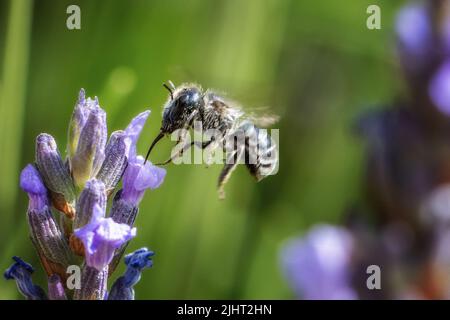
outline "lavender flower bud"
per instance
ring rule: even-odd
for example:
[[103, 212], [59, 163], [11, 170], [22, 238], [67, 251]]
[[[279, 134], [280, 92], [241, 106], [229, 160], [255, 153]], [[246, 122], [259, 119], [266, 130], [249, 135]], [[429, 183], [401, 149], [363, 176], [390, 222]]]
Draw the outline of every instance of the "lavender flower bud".
[[138, 206], [133, 203], [125, 201], [122, 197], [123, 190], [121, 188], [116, 194], [113, 200], [112, 206], [110, 212], [110, 216], [115, 222], [120, 223], [124, 223], [130, 226], [133, 225], [139, 209]]
[[135, 295], [133, 287], [140, 281], [142, 271], [146, 268], [150, 268], [153, 264], [151, 258], [155, 254], [146, 248], [141, 248], [125, 257], [125, 264], [128, 266], [123, 276], [120, 277], [116, 280], [111, 288], [108, 298], [108, 300], [134, 300]]
[[57, 149], [57, 146], [55, 141], [51, 135], [43, 133], [38, 136], [36, 140], [36, 164], [47, 188], [52, 192], [50, 193], [54, 207], [70, 217], [74, 216], [73, 204], [75, 199], [75, 192], [72, 180], [68, 171]]
[[106, 189], [108, 193], [112, 191], [116, 186], [122, 177], [122, 176], [127, 165], [127, 157], [129, 152], [130, 144], [130, 140], [124, 131], [117, 131], [112, 133], [108, 143], [106, 146], [105, 159], [101, 168], [97, 175], [97, 179], [101, 180], [105, 185]]
[[50, 300], [67, 300], [67, 297], [65, 292], [64, 287], [61, 281], [61, 278], [56, 274], [52, 274], [48, 279], [48, 295]]
[[94, 212], [90, 222], [83, 227], [75, 230], [74, 235], [81, 240], [84, 246], [86, 262], [88, 266], [95, 268], [99, 271], [101, 270], [110, 263], [113, 257], [115, 249], [119, 248], [123, 244], [132, 238], [136, 235], [136, 229], [124, 224], [119, 224], [110, 218], [104, 218], [104, 210], [100, 206], [96, 205], [93, 212]]
[[356, 294], [351, 285], [350, 265], [353, 243], [353, 238], [348, 234], [346, 230], [330, 226], [318, 226], [311, 231], [302, 239], [294, 240], [285, 247], [282, 253], [282, 263], [287, 277], [298, 296], [307, 299], [356, 299]]
[[29, 300], [47, 300], [47, 297], [45, 293], [42, 288], [36, 285], [32, 282], [31, 276], [34, 271], [33, 267], [29, 264], [25, 262], [20, 258], [15, 256], [13, 259], [16, 262], [12, 265], [5, 271], [4, 276], [6, 280], [15, 279], [19, 292], [23, 295]]
[[[130, 225], [128, 226], [132, 227], [137, 216], [139, 210], [138, 206], [132, 203], [122, 200], [121, 195], [123, 190], [119, 190], [116, 194], [114, 198], [110, 213], [110, 218], [112, 218], [115, 222]], [[124, 253], [128, 243], [125, 243], [118, 249], [116, 251], [113, 259], [109, 265], [109, 269], [110, 275], [114, 272], [122, 257]]]
[[74, 300], [102, 300], [106, 297], [107, 293], [107, 288], [108, 268], [107, 266], [100, 270], [90, 266], [84, 265], [81, 275], [81, 285], [80, 289], [76, 289], [74, 293]]
[[49, 209], [41, 212], [31, 211], [28, 212], [28, 220], [31, 236], [37, 250], [41, 253], [48, 259], [55, 263], [62, 265], [64, 267], [66, 267], [72, 263], [71, 253], [67, 242], [58, 225], [56, 224]]
[[77, 202], [76, 210], [77, 214], [74, 220], [73, 227], [75, 229], [80, 228], [88, 223], [91, 219], [93, 215], [94, 208], [96, 205], [100, 206], [101, 210], [105, 211], [107, 199], [106, 195], [105, 186], [103, 182], [98, 180], [94, 178], [90, 180], [86, 183], [85, 187], [81, 193]]
[[69, 159], [72, 159], [76, 151], [81, 131], [85, 124], [93, 101], [90, 99], [86, 100], [85, 96], [85, 92], [83, 88], [79, 92], [78, 100], [75, 106], [69, 125], [68, 138], [68, 142], [67, 151]]
[[33, 165], [27, 165], [23, 170], [20, 177], [20, 185], [24, 191], [28, 193], [30, 200], [27, 214], [31, 237], [39, 253], [43, 255], [48, 259], [55, 263], [65, 266], [69, 265], [71, 260], [70, 255], [70, 251], [66, 241], [58, 226], [54, 220], [48, 204], [48, 200], [47, 191], [38, 172]]
[[[97, 174], [103, 162], [105, 155], [105, 148], [107, 137], [106, 114], [104, 110], [100, 108], [97, 98], [94, 101], [86, 99], [84, 105], [79, 107], [85, 109], [74, 113], [74, 115], [71, 127], [76, 128], [71, 138], [70, 146], [76, 145], [76, 150], [73, 155], [69, 160], [72, 174], [76, 186], [80, 189], [82, 189], [86, 181]], [[80, 131], [79, 136], [77, 141], [75, 141], [78, 130]], [[81, 129], [78, 128], [84, 123]]]

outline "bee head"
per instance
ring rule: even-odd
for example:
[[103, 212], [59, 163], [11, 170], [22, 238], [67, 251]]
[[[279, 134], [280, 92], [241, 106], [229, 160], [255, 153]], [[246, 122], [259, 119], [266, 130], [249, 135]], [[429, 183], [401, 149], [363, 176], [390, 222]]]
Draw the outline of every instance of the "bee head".
[[175, 130], [190, 126], [194, 120], [195, 116], [204, 105], [204, 101], [202, 92], [200, 88], [194, 85], [184, 86], [177, 88], [169, 81], [169, 85], [165, 84], [163, 85], [169, 92], [169, 98], [164, 107], [162, 124], [161, 128], [161, 132], [167, 133], [171, 133]]
[[186, 85], [176, 88], [172, 82], [168, 80], [168, 84], [164, 84], [164, 87], [170, 92], [169, 97], [164, 107], [162, 123], [160, 131], [157, 137], [153, 141], [146, 155], [145, 162], [146, 162], [154, 146], [167, 134], [172, 134], [176, 129], [188, 128], [191, 126], [196, 116], [204, 106], [204, 99], [202, 91], [198, 86], [192, 85]]

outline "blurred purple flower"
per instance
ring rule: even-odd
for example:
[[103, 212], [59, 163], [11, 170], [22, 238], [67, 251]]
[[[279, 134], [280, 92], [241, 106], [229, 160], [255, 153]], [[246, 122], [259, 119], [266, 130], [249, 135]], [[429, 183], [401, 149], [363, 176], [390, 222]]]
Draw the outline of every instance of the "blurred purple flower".
[[433, 190], [424, 201], [423, 210], [423, 219], [429, 223], [436, 223], [441, 226], [444, 227], [450, 226], [450, 184], [444, 184], [437, 187]]
[[428, 90], [431, 99], [435, 106], [445, 115], [450, 116], [450, 59], [442, 64], [433, 77], [430, 82]]
[[282, 252], [282, 264], [287, 278], [298, 296], [305, 299], [356, 299], [357, 295], [351, 286], [350, 261], [352, 252], [353, 242], [352, 238], [349, 233], [342, 228], [323, 225], [316, 227], [312, 230], [303, 238], [294, 240], [285, 247]]
[[85, 252], [85, 256], [87, 265], [100, 271], [112, 261], [115, 249], [119, 248], [124, 243], [128, 241], [136, 235], [136, 228], [132, 228], [125, 224], [116, 223], [112, 218], [104, 218], [104, 211], [99, 206], [95, 206], [93, 215], [90, 222], [82, 228], [75, 230], [74, 235], [83, 242]]
[[430, 47], [432, 40], [432, 27], [429, 15], [425, 6], [421, 4], [414, 4], [402, 8], [397, 16], [395, 27], [402, 57], [406, 60], [406, 64], [413, 63], [421, 63], [426, 62], [424, 59], [430, 51]]

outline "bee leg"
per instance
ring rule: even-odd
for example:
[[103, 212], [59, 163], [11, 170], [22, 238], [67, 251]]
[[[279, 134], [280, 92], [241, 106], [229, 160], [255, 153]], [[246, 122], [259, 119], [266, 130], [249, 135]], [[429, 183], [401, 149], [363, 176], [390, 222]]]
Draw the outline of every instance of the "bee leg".
[[175, 158], [176, 157], [172, 157], [167, 160], [161, 163], [156, 163], [155, 165], [159, 166], [163, 166], [168, 164], [172, 162]]
[[212, 161], [212, 156], [214, 152], [214, 151], [217, 147], [217, 145], [214, 140], [211, 140], [209, 141], [204, 142], [200, 144], [195, 143], [197, 144], [195, 145], [203, 150], [207, 149], [206, 148], [214, 143], [216, 145], [214, 145], [208, 150], [206, 150], [207, 154], [207, 155], [205, 162], [206, 169], [207, 168], [211, 165]]
[[190, 143], [186, 143], [177, 153], [173, 155], [167, 160], [161, 163], [155, 164], [156, 165], [160, 165], [160, 166], [169, 164], [170, 163], [176, 159], [182, 156], [184, 152], [188, 150], [194, 145], [195, 141], [194, 141]]
[[212, 140], [210, 141], [205, 142], [201, 143], [196, 141], [193, 141], [184, 145], [182, 149], [177, 153], [171, 157], [167, 160], [161, 163], [155, 164], [156, 165], [160, 165], [160, 166], [169, 164], [170, 163], [176, 159], [182, 156], [185, 151], [189, 150], [194, 144], [198, 147], [202, 149], [204, 149], [209, 145], [211, 144]]
[[[243, 153], [243, 149], [239, 149], [234, 152], [227, 157], [227, 160], [219, 176], [218, 183], [218, 187], [219, 199], [223, 200], [225, 198], [225, 194], [224, 187], [231, 175], [234, 170], [239, 163], [239, 161]], [[230, 159], [233, 158], [235, 159]]]

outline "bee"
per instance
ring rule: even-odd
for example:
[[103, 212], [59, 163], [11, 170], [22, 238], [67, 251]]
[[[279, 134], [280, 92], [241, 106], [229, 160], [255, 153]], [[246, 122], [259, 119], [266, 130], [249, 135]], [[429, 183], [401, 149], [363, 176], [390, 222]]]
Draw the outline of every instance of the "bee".
[[[278, 152], [274, 140], [261, 127], [271, 125], [277, 121], [277, 116], [267, 116], [259, 117], [244, 113], [237, 103], [229, 100], [209, 89], [204, 91], [198, 84], [183, 84], [177, 87], [170, 81], [163, 85], [169, 92], [168, 98], [163, 108], [160, 132], [150, 145], [145, 160], [146, 162], [155, 145], [165, 136], [171, 134], [175, 131], [181, 129], [189, 130], [194, 128], [194, 122], [199, 122], [203, 131], [213, 129], [220, 133], [205, 142], [196, 141], [183, 143], [185, 137], [179, 136], [177, 144], [181, 143], [182, 147], [166, 161], [158, 165], [165, 165], [171, 162], [195, 145], [203, 150], [208, 149], [211, 154], [218, 148], [222, 148], [226, 155], [225, 164], [219, 176], [217, 185], [220, 199], [225, 198], [224, 187], [238, 163], [245, 163], [250, 174], [258, 181], [269, 175], [274, 173], [278, 165]], [[244, 134], [243, 143], [236, 143], [235, 137], [238, 132]], [[232, 140], [232, 146], [226, 142]]]

